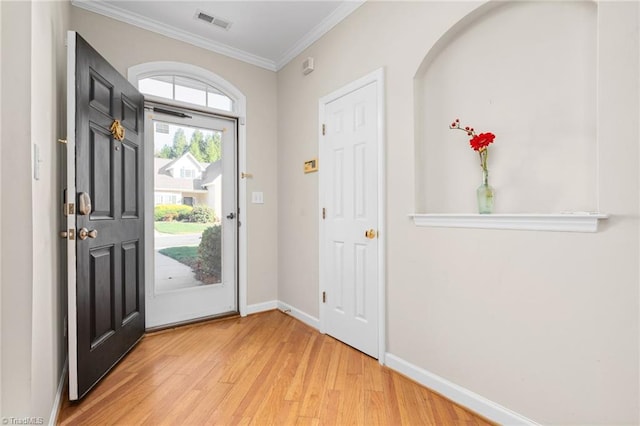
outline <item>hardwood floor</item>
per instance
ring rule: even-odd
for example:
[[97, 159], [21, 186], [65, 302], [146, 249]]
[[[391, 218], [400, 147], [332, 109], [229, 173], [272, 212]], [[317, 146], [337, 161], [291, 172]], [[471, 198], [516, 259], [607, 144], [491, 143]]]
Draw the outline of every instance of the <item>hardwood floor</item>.
[[63, 425], [118, 424], [177, 425], [181, 424], [322, 425], [446, 425], [450, 424], [489, 425], [487, 421], [381, 365], [377, 361], [342, 343], [333, 339], [278, 311], [271, 311], [250, 316], [200, 324], [147, 335], [133, 351], [93, 390], [79, 403], [64, 402], [57, 423]]

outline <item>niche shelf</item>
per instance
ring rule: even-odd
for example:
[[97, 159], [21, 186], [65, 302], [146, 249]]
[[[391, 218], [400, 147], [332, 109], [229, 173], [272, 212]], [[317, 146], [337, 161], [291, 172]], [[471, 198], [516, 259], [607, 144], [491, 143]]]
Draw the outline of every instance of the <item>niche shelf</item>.
[[573, 213], [549, 214], [429, 214], [409, 214], [416, 226], [427, 227], [447, 227], [493, 229], [520, 230], [573, 232], [597, 232], [599, 221], [609, 218], [608, 214], [585, 212], [575, 212]]
[[[610, 217], [599, 212], [599, 152], [597, 122], [598, 7], [596, 2], [487, 2], [453, 25], [429, 50], [414, 75], [414, 120], [415, 212], [410, 215], [416, 226], [580, 232], [597, 232], [599, 221]], [[500, 211], [506, 213], [489, 215], [445, 213], [476, 211], [474, 190], [479, 183], [478, 159], [459, 132], [452, 134], [448, 126], [456, 116], [465, 124], [478, 126], [479, 131], [491, 131], [497, 135], [495, 144], [491, 145], [489, 165]], [[541, 34], [536, 22], [545, 19], [545, 33]], [[543, 64], [535, 67], [522, 67], [527, 63]], [[548, 213], [508, 213], [508, 212], [550, 212]]]

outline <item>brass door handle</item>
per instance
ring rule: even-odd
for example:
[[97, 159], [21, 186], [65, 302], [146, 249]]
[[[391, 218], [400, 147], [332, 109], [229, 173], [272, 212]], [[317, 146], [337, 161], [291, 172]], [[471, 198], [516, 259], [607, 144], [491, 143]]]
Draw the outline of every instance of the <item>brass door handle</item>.
[[377, 237], [377, 233], [374, 229], [370, 229], [365, 231], [365, 237], [369, 239], [374, 239]]
[[82, 227], [78, 232], [78, 237], [80, 240], [84, 240], [88, 237], [93, 239], [97, 238], [98, 234], [97, 230], [87, 230], [89, 229]]

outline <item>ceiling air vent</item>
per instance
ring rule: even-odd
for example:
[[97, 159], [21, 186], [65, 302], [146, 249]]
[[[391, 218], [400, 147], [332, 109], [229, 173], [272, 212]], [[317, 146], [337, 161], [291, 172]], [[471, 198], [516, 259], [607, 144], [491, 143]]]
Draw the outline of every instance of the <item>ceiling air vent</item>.
[[196, 16], [198, 17], [196, 18], [204, 21], [208, 23], [212, 23], [214, 19], [214, 17], [213, 17], [201, 12], [198, 12]]
[[231, 24], [230, 22], [224, 20], [219, 18], [215, 18], [213, 22], [213, 25], [215, 25], [226, 30], [228, 30]]
[[197, 10], [194, 18], [207, 23], [218, 27], [225, 30], [229, 29], [231, 25], [231, 22], [204, 12]]

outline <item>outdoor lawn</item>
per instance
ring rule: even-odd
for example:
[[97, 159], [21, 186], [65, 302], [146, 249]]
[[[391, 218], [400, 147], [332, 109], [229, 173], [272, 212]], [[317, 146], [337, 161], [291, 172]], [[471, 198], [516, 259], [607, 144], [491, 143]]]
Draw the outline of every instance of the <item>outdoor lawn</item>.
[[156, 221], [154, 226], [156, 230], [161, 233], [172, 234], [190, 234], [201, 233], [207, 228], [212, 226], [212, 223], [195, 223], [189, 222], [167, 221]]
[[178, 247], [174, 247], [166, 248], [159, 250], [159, 254], [160, 253], [173, 259], [177, 261], [193, 268], [195, 267], [198, 260], [198, 246], [180, 246]]

